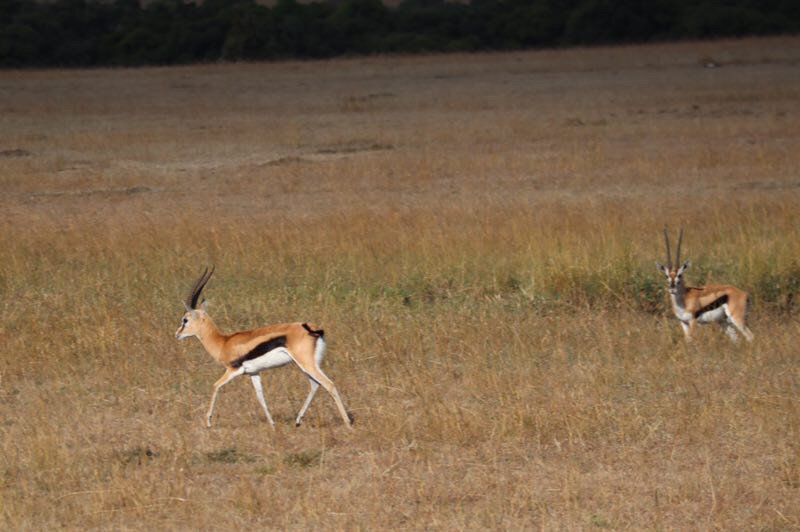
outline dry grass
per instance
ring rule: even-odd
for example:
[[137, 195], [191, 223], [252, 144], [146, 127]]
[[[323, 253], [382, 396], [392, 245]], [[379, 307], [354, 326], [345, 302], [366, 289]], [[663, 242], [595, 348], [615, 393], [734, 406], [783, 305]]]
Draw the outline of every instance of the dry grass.
[[[797, 299], [800, 288], [800, 40], [789, 38], [572, 51], [127, 70], [5, 72], [0, 80], [0, 522], [4, 529], [181, 529], [300, 528], [788, 529], [800, 527], [800, 424]], [[323, 324], [331, 339], [326, 367], [358, 422], [352, 434], [343, 427], [328, 396], [318, 395], [303, 428], [291, 425], [308, 387], [297, 371], [289, 367], [265, 374], [266, 393], [279, 428], [269, 431], [247, 382], [234, 382], [221, 393], [214, 429], [201, 426], [212, 383], [221, 373], [196, 342], [175, 342], [181, 299], [196, 275], [211, 261], [219, 271], [207, 289], [212, 313], [225, 330], [304, 318]], [[716, 329], [704, 329], [694, 345], [684, 346], [678, 325], [668, 317], [654, 260], [662, 258], [661, 226], [687, 226], [686, 254], [694, 260], [689, 280], [734, 282], [752, 293], [754, 344], [733, 346]], [[699, 65], [710, 57], [724, 65], [709, 71]]]

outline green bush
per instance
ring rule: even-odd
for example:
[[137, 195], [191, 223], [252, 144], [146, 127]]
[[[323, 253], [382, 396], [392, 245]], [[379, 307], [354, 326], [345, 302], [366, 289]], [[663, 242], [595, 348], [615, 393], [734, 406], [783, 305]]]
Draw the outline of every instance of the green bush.
[[42, 3], [17, 0], [0, 0], [0, 66], [73, 66], [188, 63], [198, 61], [318, 57], [392, 52], [413, 53], [465, 50], [486, 50], [578, 44], [643, 42], [655, 40], [800, 32], [800, 9], [794, 3], [710, 0], [698, 3], [685, 0], [659, 0], [645, 4], [631, 0], [616, 2], [608, 0], [474, 0], [466, 4], [439, 0], [408, 0], [390, 8], [380, 0], [345, 0], [335, 3], [321, 2], [299, 3], [295, 0], [280, 0], [271, 8], [251, 0], [188, 2], [177, 0], [95, 2], [84, 0], [57, 0]]

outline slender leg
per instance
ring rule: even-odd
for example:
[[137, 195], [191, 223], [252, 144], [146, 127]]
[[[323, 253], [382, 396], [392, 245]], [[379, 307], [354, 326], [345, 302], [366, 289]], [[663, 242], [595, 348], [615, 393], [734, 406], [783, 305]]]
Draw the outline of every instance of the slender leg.
[[341, 416], [348, 428], [352, 428], [352, 423], [348, 415], [336, 388], [332, 381], [323, 373], [319, 367], [315, 367], [307, 373], [330, 393], [334, 400]]
[[226, 384], [243, 373], [245, 369], [241, 368], [234, 370], [229, 368], [215, 384], [206, 418], [206, 423], [207, 427], [211, 428], [211, 420], [216, 399], [219, 389]]
[[692, 327], [690, 327], [690, 325], [685, 322], [681, 321], [680, 323], [682, 327], [685, 336], [685, 340], [688, 342], [691, 341], [691, 337]]
[[311, 389], [296, 419], [296, 426], [300, 426], [302, 420], [314, 397], [316, 393], [319, 388], [319, 383], [310, 377], [309, 376], [309, 381]]
[[749, 329], [744, 323], [739, 323], [736, 319], [731, 318], [730, 320], [733, 324], [744, 336], [748, 342], [752, 342], [754, 338], [753, 334]]
[[726, 334], [734, 344], [738, 342], [738, 336], [735, 328], [733, 324], [729, 321], [730, 322], [721, 322], [720, 324], [724, 330]]
[[753, 335], [745, 323], [745, 318], [743, 317], [739, 319], [730, 313], [729, 309], [726, 306], [726, 314], [728, 322], [733, 325], [737, 330], [743, 334], [748, 342], [753, 341]]
[[262, 407], [266, 416], [267, 420], [274, 430], [275, 425], [273, 420], [268, 409], [264, 396], [262, 384], [260, 376], [256, 374], [251, 376], [251, 381], [255, 390], [256, 395], [258, 400]]

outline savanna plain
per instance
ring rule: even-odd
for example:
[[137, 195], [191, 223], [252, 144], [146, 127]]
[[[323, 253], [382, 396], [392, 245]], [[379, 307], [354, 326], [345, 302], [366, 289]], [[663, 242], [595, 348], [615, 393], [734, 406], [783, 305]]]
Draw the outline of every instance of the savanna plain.
[[[2, 71], [0, 77], [0, 526], [4, 530], [73, 529], [628, 529], [788, 530], [800, 528], [800, 67], [800, 38], [781, 38], [552, 51], [106, 70]], [[183, 300], [205, 265], [217, 268], [205, 291], [211, 315], [224, 332], [305, 319], [325, 327], [329, 349], [323, 365], [356, 421], [352, 432], [344, 426], [330, 397], [320, 390], [302, 427], [292, 423], [309, 388], [298, 368], [286, 367], [262, 374], [276, 430], [267, 425], [247, 378], [232, 382], [220, 391], [213, 428], [203, 426], [212, 383], [223, 373], [196, 340], [175, 341]], [[706, 327], [687, 345], [670, 310], [656, 260], [664, 261], [663, 225], [686, 230], [682, 256], [692, 260], [688, 283], [732, 283], [751, 294], [749, 322], [756, 341], [732, 344], [718, 327]]]

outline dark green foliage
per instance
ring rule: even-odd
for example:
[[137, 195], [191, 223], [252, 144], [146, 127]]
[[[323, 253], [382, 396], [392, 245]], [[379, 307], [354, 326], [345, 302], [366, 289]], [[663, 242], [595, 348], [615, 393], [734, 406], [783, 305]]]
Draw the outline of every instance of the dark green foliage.
[[206, 457], [210, 462], [231, 463], [251, 462], [255, 461], [255, 457], [242, 452], [234, 448], [227, 448], [206, 453]]
[[115, 453], [118, 460], [125, 465], [141, 465], [146, 464], [158, 458], [160, 453], [150, 448], [150, 447], [137, 446], [132, 448], [122, 450]]
[[318, 450], [305, 450], [295, 453], [289, 453], [284, 458], [284, 462], [288, 465], [301, 468], [307, 468], [320, 464], [322, 457], [322, 453]]
[[672, 29], [672, 24], [679, 12], [677, 2], [668, 0], [658, 0], [651, 2], [643, 2], [639, 0], [585, 0], [569, 13], [564, 32], [565, 42], [590, 44], [597, 43], [610, 43], [622, 41], [641, 42], [656, 39], [663, 39], [675, 33]]
[[319, 58], [356, 54], [491, 50], [583, 44], [645, 42], [655, 40], [791, 33], [800, 31], [800, 3], [784, 0], [707, 0], [693, 3], [687, 0], [565, 0], [473, 0], [467, 4], [439, 0], [407, 0], [390, 9], [380, 0], [345, 0], [299, 4], [296, 0], [281, 0], [272, 8], [247, 0], [210, 0], [196, 3], [179, 0], [157, 0], [143, 4], [135, 0], [98, 1], [84, 0], [55, 0], [51, 2], [0, 0], [0, 67], [130, 65], [287, 58]]
[[772, 309], [789, 313], [795, 310], [800, 296], [800, 265], [796, 265], [785, 271], [765, 271], [755, 278], [755, 285], [752, 289], [752, 295], [755, 303]]

